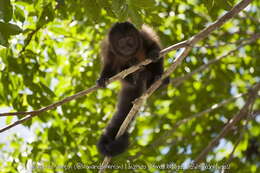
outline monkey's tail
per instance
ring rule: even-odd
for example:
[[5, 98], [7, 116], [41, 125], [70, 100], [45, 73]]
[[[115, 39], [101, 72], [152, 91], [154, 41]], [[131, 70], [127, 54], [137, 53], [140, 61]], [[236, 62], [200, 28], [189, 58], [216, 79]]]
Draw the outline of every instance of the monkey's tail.
[[123, 135], [116, 139], [115, 138], [107, 134], [103, 134], [100, 139], [97, 145], [98, 149], [104, 156], [113, 157], [124, 152], [127, 148], [129, 144], [129, 136], [128, 132], [125, 132]]
[[[116, 135], [121, 126], [132, 107], [133, 106], [132, 101], [133, 101], [141, 95], [142, 87], [142, 82], [137, 81], [140, 82], [134, 86], [130, 85], [125, 85], [123, 82], [123, 86], [122, 89], [120, 93], [119, 100], [116, 113], [113, 116], [100, 139], [97, 145], [97, 147], [100, 153], [106, 156], [112, 157], [122, 153], [123, 152], [128, 148], [129, 142], [129, 135], [127, 131], [121, 136], [118, 138], [116, 138]], [[138, 84], [141, 83], [140, 85]]]

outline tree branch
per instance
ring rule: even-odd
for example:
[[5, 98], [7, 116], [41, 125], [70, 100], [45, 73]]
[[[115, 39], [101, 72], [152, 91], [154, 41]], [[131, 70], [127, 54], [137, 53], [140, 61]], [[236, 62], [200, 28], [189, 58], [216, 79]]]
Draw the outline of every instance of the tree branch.
[[[225, 163], [225, 165], [226, 165], [230, 164], [232, 160], [234, 157], [234, 155], [235, 151], [239, 144], [242, 140], [246, 131], [247, 130], [248, 130], [247, 126], [248, 126], [249, 121], [253, 119], [254, 118], [253, 105], [255, 104], [251, 104], [250, 108], [249, 109], [249, 117], [248, 115], [245, 123], [243, 126], [242, 130], [239, 132], [240, 134], [238, 138], [235, 142], [235, 143], [231, 152], [229, 155], [228, 159]], [[221, 169], [220, 170], [221, 173], [225, 173], [225, 169], [226, 170], [224, 167]]]
[[30, 43], [33, 37], [41, 28], [42, 27], [44, 26], [40, 26], [38, 27], [34, 30], [33, 30], [30, 32], [25, 40], [25, 43], [22, 49], [19, 53], [20, 56], [24, 51], [25, 51], [27, 47]]
[[240, 120], [248, 115], [250, 106], [252, 105], [257, 97], [257, 93], [260, 89], [260, 83], [257, 83], [253, 89], [250, 92], [248, 96], [248, 98], [245, 104], [239, 112], [225, 125], [223, 129], [219, 134], [218, 136], [214, 138], [202, 152], [195, 158], [194, 163], [195, 165], [201, 162], [212, 149], [219, 141], [219, 140], [227, 134], [234, 125], [240, 121]]

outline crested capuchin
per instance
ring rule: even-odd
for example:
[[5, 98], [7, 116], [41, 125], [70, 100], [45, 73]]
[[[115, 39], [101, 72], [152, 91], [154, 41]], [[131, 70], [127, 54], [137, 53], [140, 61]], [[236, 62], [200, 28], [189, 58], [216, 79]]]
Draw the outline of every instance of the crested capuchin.
[[[116, 111], [101, 137], [97, 145], [99, 150], [103, 155], [111, 157], [115, 156], [123, 152], [127, 149], [129, 142], [129, 135], [127, 131], [121, 136], [119, 138], [115, 139], [117, 133], [120, 127], [133, 105], [132, 101], [141, 96], [143, 92], [147, 90], [156, 80], [160, 78], [163, 72], [163, 58], [159, 59], [159, 54], [161, 49], [158, 37], [152, 29], [144, 25], [141, 30], [136, 29], [134, 25], [129, 22], [124, 22], [120, 23], [115, 23], [110, 30], [107, 37], [103, 41], [101, 45], [101, 54], [103, 61], [103, 68], [100, 77], [97, 81], [98, 86], [105, 87], [108, 79], [119, 72], [139, 63], [148, 58], [154, 61], [153, 62], [139, 70], [126, 76], [125, 78], [121, 80], [122, 86]], [[167, 84], [167, 79], [163, 82]]]

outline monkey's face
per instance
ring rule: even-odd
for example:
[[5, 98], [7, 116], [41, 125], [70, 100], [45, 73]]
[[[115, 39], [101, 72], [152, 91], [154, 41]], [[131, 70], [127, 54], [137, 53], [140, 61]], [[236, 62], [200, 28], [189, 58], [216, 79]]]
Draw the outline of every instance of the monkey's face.
[[109, 41], [111, 45], [114, 52], [119, 55], [126, 57], [133, 55], [136, 53], [141, 45], [140, 33], [139, 32], [132, 24], [128, 22], [123, 22], [125, 23], [116, 23], [111, 29], [109, 35]]
[[124, 55], [131, 55], [135, 53], [136, 51], [136, 41], [133, 36], [124, 36], [126, 37], [119, 38], [118, 42], [117, 40], [118, 47], [118, 51]]

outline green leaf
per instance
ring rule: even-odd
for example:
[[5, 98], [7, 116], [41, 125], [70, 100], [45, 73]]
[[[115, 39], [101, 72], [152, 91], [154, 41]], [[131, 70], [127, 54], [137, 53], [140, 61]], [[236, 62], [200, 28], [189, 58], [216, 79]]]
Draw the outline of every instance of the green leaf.
[[46, 5], [45, 5], [41, 13], [39, 20], [37, 24], [37, 28], [41, 27], [49, 22], [54, 20], [54, 12], [51, 4], [50, 3]]
[[8, 22], [12, 19], [13, 11], [12, 4], [11, 6], [10, 0], [0, 0], [0, 19], [2, 19], [6, 22]]
[[138, 9], [132, 6], [129, 6], [129, 13], [131, 20], [132, 18], [133, 24], [134, 22], [139, 29], [143, 23], [143, 21], [139, 11], [138, 10]]
[[94, 21], [94, 24], [98, 19], [99, 17], [101, 12], [101, 8], [100, 8], [95, 0], [86, 0], [88, 1], [84, 1], [85, 7], [85, 12], [88, 18], [92, 21]]
[[214, 0], [206, 0], [202, 1], [205, 6], [209, 12], [213, 7], [214, 5]]
[[7, 116], [6, 119], [6, 124], [10, 124], [12, 121], [14, 117], [12, 116]]
[[18, 26], [14, 24], [8, 23], [6, 23], [0, 22], [0, 45], [7, 47], [8, 47], [8, 40], [11, 34], [12, 35], [16, 35], [22, 32], [22, 29]]
[[119, 11], [121, 7], [125, 4], [126, 1], [124, 0], [112, 0], [112, 8], [115, 12]]
[[130, 3], [134, 6], [140, 8], [150, 8], [155, 7], [155, 3], [156, 4], [154, 0], [130, 0]]
[[24, 12], [20, 7], [16, 6], [15, 5], [14, 15], [15, 19], [23, 23], [25, 20]]
[[221, 1], [217, 1], [219, 6], [224, 9], [226, 10], [230, 10], [232, 7], [230, 3], [228, 2], [230, 1], [224, 0], [219, 0]]
[[96, 1], [99, 5], [100, 6], [105, 7], [109, 7], [110, 6], [110, 2], [108, 1], [100, 0], [96, 0]]
[[58, 133], [57, 133], [59, 129], [56, 127], [52, 127], [48, 129], [48, 140], [51, 141], [58, 141], [60, 138]]
[[12, 35], [16, 35], [22, 32], [23, 30], [18, 26], [14, 24], [8, 23], [6, 23], [0, 22], [0, 33], [1, 33], [6, 36]]
[[49, 95], [52, 97], [55, 97], [55, 93], [45, 85], [41, 82], [40, 83], [40, 84], [43, 90], [44, 91]]
[[3, 47], [7, 47], [8, 46], [8, 42], [7, 38], [4, 37], [1, 33], [0, 31], [0, 45], [5, 46]]
[[115, 14], [116, 14], [120, 21], [125, 21], [127, 19], [129, 11], [128, 10], [128, 4], [125, 3], [125, 0], [113, 0], [112, 3], [112, 9]]

